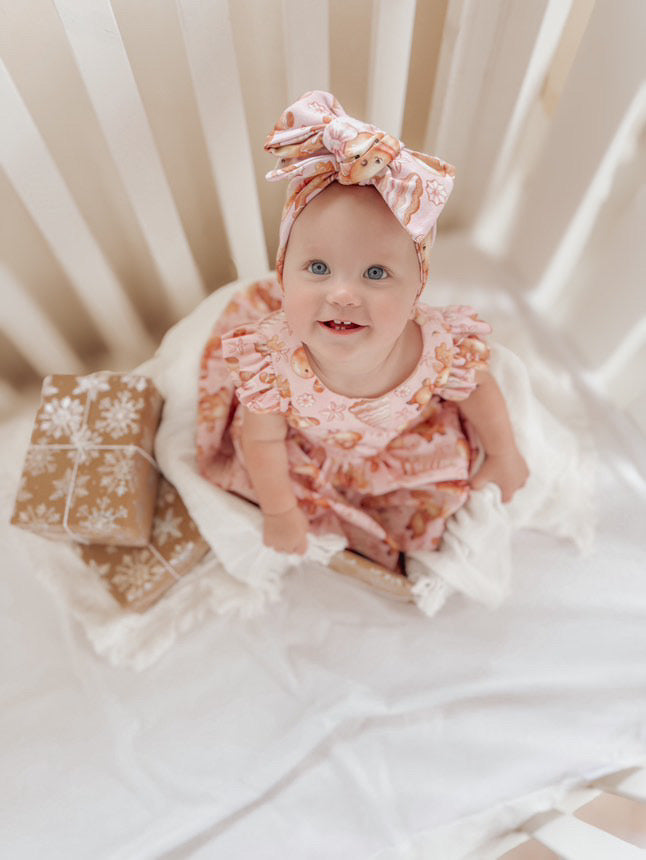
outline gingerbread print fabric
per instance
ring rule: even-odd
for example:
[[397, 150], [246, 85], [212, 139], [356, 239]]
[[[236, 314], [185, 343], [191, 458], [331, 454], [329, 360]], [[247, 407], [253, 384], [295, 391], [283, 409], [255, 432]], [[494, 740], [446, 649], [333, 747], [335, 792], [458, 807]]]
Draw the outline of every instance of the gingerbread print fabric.
[[265, 177], [270, 181], [289, 180], [288, 193], [282, 213], [276, 267], [279, 280], [282, 276], [285, 251], [294, 221], [312, 199], [334, 181], [344, 185], [374, 185], [393, 214], [415, 243], [420, 269], [420, 291], [427, 281], [429, 256], [434, 239], [437, 220], [453, 188], [455, 173], [454, 167], [441, 159], [408, 149], [403, 142], [376, 127], [348, 115], [335, 97], [326, 91], [312, 91], [306, 93], [284, 111], [265, 143], [265, 150], [278, 158], [278, 166]]
[[446, 519], [463, 505], [468, 497], [468, 478], [479, 449], [477, 440], [455, 405], [474, 391], [476, 370], [487, 368], [488, 350], [483, 340], [491, 326], [479, 319], [471, 307], [434, 308], [418, 302], [415, 319], [423, 335], [423, 351], [417, 367], [405, 382], [379, 398], [349, 398], [326, 389], [311, 369], [304, 346], [292, 336], [281, 308], [281, 291], [276, 281], [257, 282], [229, 303], [203, 353], [200, 379], [197, 447], [200, 472], [215, 484], [255, 502], [256, 498], [246, 471], [240, 441], [242, 402], [250, 411], [283, 413], [289, 426], [287, 445], [293, 490], [315, 533], [336, 532], [347, 536], [349, 547], [394, 570], [400, 551], [438, 548]]

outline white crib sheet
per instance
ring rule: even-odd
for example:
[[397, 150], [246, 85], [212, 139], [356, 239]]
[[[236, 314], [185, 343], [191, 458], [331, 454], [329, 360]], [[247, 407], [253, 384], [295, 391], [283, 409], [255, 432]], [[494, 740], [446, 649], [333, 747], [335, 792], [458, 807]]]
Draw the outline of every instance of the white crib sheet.
[[93, 653], [81, 629], [36, 581], [20, 532], [6, 525], [14, 489], [5, 476], [16, 474], [16, 434], [25, 433], [24, 421], [0, 431], [0, 473], [5, 475], [0, 528], [3, 552], [1, 831], [2, 854], [14, 858], [111, 858], [255, 858], [365, 858], [462, 857], [484, 837], [512, 825], [549, 804], [566, 786], [640, 761], [646, 754], [646, 490], [635, 464], [642, 441], [637, 432], [601, 408], [594, 415], [601, 461], [599, 529], [595, 553], [583, 559], [569, 543], [525, 530], [514, 543], [514, 586], [510, 600], [495, 612], [456, 596], [434, 620], [421, 615], [414, 606], [391, 603], [312, 563], [288, 577], [283, 599], [264, 616], [244, 621], [210, 617], [180, 638], [162, 659], [143, 673], [112, 667]]

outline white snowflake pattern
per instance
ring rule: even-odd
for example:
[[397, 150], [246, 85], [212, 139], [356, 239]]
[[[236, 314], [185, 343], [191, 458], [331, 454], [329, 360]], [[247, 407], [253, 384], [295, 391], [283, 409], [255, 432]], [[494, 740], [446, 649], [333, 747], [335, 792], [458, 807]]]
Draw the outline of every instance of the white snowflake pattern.
[[168, 483], [164, 478], [162, 478], [160, 488], [158, 495], [162, 503], [166, 505], [173, 505], [177, 498], [177, 493], [173, 486]]
[[33, 494], [27, 490], [26, 485], [26, 478], [24, 474], [20, 481], [16, 497], [16, 502], [22, 504], [28, 501], [33, 498]]
[[122, 506], [116, 509], [111, 507], [111, 500], [107, 497], [101, 497], [93, 507], [86, 504], [78, 508], [79, 524], [83, 531], [91, 533], [95, 537], [111, 536], [119, 527], [117, 520], [127, 517], [128, 512], [126, 508]]
[[295, 397], [295, 405], [300, 409], [306, 409], [312, 407], [315, 403], [315, 399], [313, 395], [309, 393], [304, 393]]
[[139, 429], [139, 413], [145, 404], [142, 399], [134, 400], [128, 391], [121, 391], [113, 398], [104, 398], [98, 403], [101, 410], [101, 417], [96, 423], [97, 429], [105, 431], [115, 438], [119, 438], [124, 435], [135, 432]]
[[127, 601], [131, 602], [142, 596], [153, 588], [166, 571], [164, 567], [147, 548], [130, 554], [125, 554], [115, 569], [115, 573], [111, 578], [111, 584], [126, 597]]
[[34, 476], [39, 476], [45, 473], [51, 473], [55, 471], [56, 467], [55, 463], [56, 458], [53, 450], [49, 447], [31, 446], [27, 453], [24, 466], [25, 471]]
[[346, 409], [345, 404], [338, 404], [332, 400], [326, 409], [322, 410], [322, 414], [326, 416], [326, 419], [329, 423], [335, 419], [341, 419]]
[[103, 462], [98, 468], [98, 472], [102, 475], [100, 485], [109, 493], [114, 493], [120, 497], [126, 494], [134, 488], [133, 473], [133, 458], [130, 451], [125, 451], [106, 452]]
[[174, 516], [172, 508], [170, 508], [165, 511], [163, 516], [160, 515], [155, 518], [153, 525], [153, 540], [156, 546], [163, 547], [169, 539], [182, 537], [182, 532], [179, 526], [182, 521], [182, 516]]
[[429, 201], [438, 206], [444, 204], [448, 197], [447, 189], [437, 180], [427, 180], [426, 185], [426, 191]]
[[[55, 501], [59, 499], [67, 499], [69, 493], [72, 488], [72, 484], [73, 468], [68, 468], [62, 478], [53, 480], [54, 491], [49, 498], [50, 501]], [[88, 495], [87, 483], [89, 479], [90, 475], [77, 475], [73, 485], [74, 493], [74, 497], [83, 497]]]
[[77, 384], [72, 393], [75, 395], [80, 395], [87, 394], [87, 398], [91, 401], [95, 400], [99, 393], [109, 391], [110, 387], [103, 373], [98, 373], [77, 378]]
[[50, 397], [54, 395], [59, 393], [59, 389], [53, 385], [53, 380], [52, 376], [47, 376], [43, 381], [41, 392], [41, 397]]
[[18, 515], [19, 523], [34, 529], [47, 529], [53, 526], [60, 525], [61, 519], [60, 512], [54, 507], [48, 507], [44, 502], [34, 506], [29, 505], [26, 509], [20, 511]]
[[102, 437], [97, 431], [85, 426], [71, 434], [70, 440], [71, 444], [75, 446], [75, 450], [69, 452], [69, 456], [72, 461], [78, 458], [79, 463], [83, 464], [91, 461], [95, 459], [99, 456], [99, 451], [95, 448], [102, 443]]
[[190, 560], [195, 548], [195, 544], [192, 540], [188, 542], [176, 545], [170, 558], [169, 559], [169, 564], [176, 570], [185, 566]]
[[84, 408], [80, 401], [66, 396], [61, 399], [55, 398], [49, 401], [45, 402], [40, 419], [40, 430], [58, 440], [62, 435], [71, 435], [80, 429]]
[[146, 391], [150, 383], [148, 378], [144, 376], [136, 374], [122, 374], [120, 377], [120, 381], [130, 389], [140, 392]]
[[111, 567], [110, 563], [99, 564], [96, 560], [92, 559], [86, 561], [86, 565], [91, 572], [101, 577], [105, 577], [110, 571]]

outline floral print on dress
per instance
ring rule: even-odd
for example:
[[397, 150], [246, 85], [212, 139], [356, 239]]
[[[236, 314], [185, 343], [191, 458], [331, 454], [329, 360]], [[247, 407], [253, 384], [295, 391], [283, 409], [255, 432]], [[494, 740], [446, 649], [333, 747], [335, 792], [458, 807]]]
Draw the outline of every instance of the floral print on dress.
[[303, 344], [292, 335], [280, 306], [280, 288], [276, 281], [263, 281], [263, 295], [267, 297], [263, 314], [256, 283], [235, 298], [218, 321], [202, 356], [198, 418], [197, 450], [199, 469], [212, 483], [257, 502], [245, 465], [240, 440], [242, 403], [249, 411], [284, 414], [289, 427], [286, 440], [293, 490], [315, 533], [335, 532], [345, 535], [351, 548], [394, 570], [400, 553], [417, 549], [435, 550], [439, 545], [446, 521], [468, 498], [468, 479], [480, 445], [469, 423], [460, 415], [456, 404], [474, 391], [476, 370], [487, 368], [488, 349], [483, 339], [491, 330], [468, 305], [434, 308], [418, 301], [414, 318], [421, 330], [423, 343], [421, 359], [411, 375], [392, 390], [375, 398], [349, 398], [327, 389], [312, 370]]

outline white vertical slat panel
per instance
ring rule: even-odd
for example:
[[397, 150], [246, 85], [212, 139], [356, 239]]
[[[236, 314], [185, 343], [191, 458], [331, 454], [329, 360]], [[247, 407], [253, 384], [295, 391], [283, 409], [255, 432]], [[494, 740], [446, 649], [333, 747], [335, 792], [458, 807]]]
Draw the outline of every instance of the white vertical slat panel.
[[[553, 318], [565, 329], [592, 371], [593, 376], [607, 389], [616, 404], [623, 406], [646, 388], [645, 365], [639, 361], [639, 354], [646, 350], [646, 244], [644, 240], [646, 225], [646, 181], [640, 189], [635, 189], [630, 199], [608, 200], [609, 213], [603, 213], [602, 230], [598, 224], [585, 263], [575, 274], [558, 308], [554, 308]], [[617, 301], [608, 302], [609, 286], [617, 293]]]
[[110, 2], [106, 0], [53, 0], [99, 123], [167, 296], [170, 307], [177, 318], [186, 315], [204, 296], [205, 292], [178, 214]]
[[484, 845], [479, 846], [476, 850], [463, 857], [462, 860], [497, 860], [513, 849], [525, 845], [533, 840], [528, 834], [515, 830], [489, 841]]
[[53, 325], [38, 305], [29, 295], [23, 285], [18, 282], [11, 271], [0, 263], [0, 329], [32, 367], [43, 376], [51, 372], [74, 373], [82, 373], [83, 363], [70, 347], [65, 339]]
[[445, 18], [443, 36], [424, 145], [424, 151], [435, 153], [457, 165], [465, 163], [475, 114], [480, 100], [502, 13], [507, 11], [507, 3], [503, 0], [490, 0], [486, 4], [475, 0], [449, 0]]
[[522, 173], [514, 169], [513, 157], [528, 128], [529, 114], [536, 106], [572, 8], [572, 0], [541, 0], [531, 4], [512, 4], [502, 30], [500, 43], [492, 59], [493, 66], [486, 92], [478, 113], [478, 135], [473, 137], [477, 147], [477, 156], [470, 159], [460, 180], [468, 185], [468, 192], [462, 206], [464, 220], [470, 221], [477, 211], [480, 216], [474, 228], [475, 238], [480, 246], [495, 253], [503, 244], [508, 232], [508, 220], [513, 217], [513, 203], [519, 192], [518, 185], [523, 179]]
[[642, 768], [637, 768], [617, 774], [612, 774], [595, 781], [595, 785], [601, 788], [605, 791], [646, 804], [646, 767]]
[[639, 848], [609, 833], [583, 822], [568, 814], [544, 813], [524, 825], [523, 829], [532, 834], [536, 840], [556, 853], [564, 860], [626, 860], [644, 860], [645, 853]]
[[288, 102], [291, 104], [305, 92], [316, 89], [329, 90], [330, 84], [329, 53], [329, 7], [328, 0], [283, 0], [282, 4], [287, 78]]
[[532, 300], [537, 308], [547, 308], [556, 301], [578, 259], [610, 188], [614, 173], [627, 148], [631, 146], [643, 124], [646, 111], [645, 60], [642, 37], [646, 29], [646, 4], [638, 0], [626, 0], [619, 4], [602, 0], [596, 3], [561, 99], [546, 143], [529, 180], [515, 220], [510, 245], [510, 259], [533, 288]]
[[89, 230], [52, 158], [44, 141], [5, 66], [2, 63], [1, 84], [5, 132], [2, 136], [2, 157], [10, 182], [48, 243], [53, 253], [108, 347], [123, 358], [142, 359], [153, 349], [153, 345], [134, 308]]
[[370, 122], [396, 137], [400, 138], [406, 99], [406, 92], [415, 17], [416, 0], [373, 0], [372, 33], [367, 105], [367, 116]]
[[477, 2], [470, 0], [451, 0], [448, 7], [443, 44], [426, 139], [426, 147], [457, 165], [458, 178], [448, 214], [452, 221], [468, 226], [473, 222], [491, 183], [499, 190], [500, 178], [504, 172], [528, 110], [544, 79], [568, 15], [572, 0], [535, 0], [531, 3]]
[[266, 274], [268, 263], [248, 132], [245, 115], [227, 0], [176, 0], [198, 108], [230, 248], [239, 279]]

